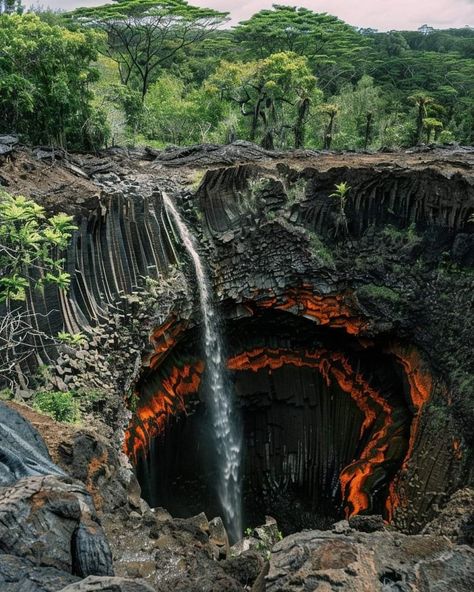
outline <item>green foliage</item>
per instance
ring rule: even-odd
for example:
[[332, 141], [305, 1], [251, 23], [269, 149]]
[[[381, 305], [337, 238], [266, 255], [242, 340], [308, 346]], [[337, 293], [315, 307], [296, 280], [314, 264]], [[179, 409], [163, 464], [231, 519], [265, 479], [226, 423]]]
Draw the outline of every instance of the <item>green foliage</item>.
[[329, 195], [336, 198], [338, 202], [338, 215], [336, 219], [336, 224], [335, 233], [336, 237], [340, 232], [341, 228], [345, 236], [347, 236], [349, 232], [348, 229], [348, 223], [346, 211], [347, 200], [351, 187], [345, 182], [341, 182], [335, 185], [335, 191]]
[[113, 0], [104, 6], [81, 8], [65, 15], [39, 9], [37, 15], [16, 13], [19, 4], [13, 0], [0, 2], [0, 133], [15, 131], [33, 143], [52, 143], [71, 148], [97, 149], [109, 141], [130, 145], [145, 144], [161, 147], [171, 144], [185, 145], [200, 142], [230, 142], [240, 138], [261, 143], [265, 148], [377, 149], [383, 147], [401, 148], [423, 142], [447, 142], [474, 143], [474, 32], [469, 29], [432, 30], [427, 34], [412, 31], [379, 33], [355, 28], [328, 14], [319, 14], [307, 9], [278, 5], [260, 12], [231, 29], [218, 28], [227, 18], [226, 13], [190, 5], [184, 0]]
[[62, 343], [74, 347], [80, 346], [86, 343], [86, 338], [84, 334], [80, 332], [75, 334], [64, 332], [59, 332], [57, 335], [57, 340]]
[[323, 263], [327, 267], [333, 269], [335, 264], [334, 263], [334, 259], [332, 254], [328, 247], [324, 244], [316, 233], [310, 233], [309, 239], [311, 251], [313, 255]]
[[275, 5], [272, 9], [263, 10], [255, 14], [247, 21], [240, 23], [235, 30], [235, 41], [242, 49], [248, 59], [265, 58], [274, 53], [289, 52], [307, 57], [315, 75], [319, 78], [322, 87], [332, 93], [345, 81], [349, 80], [358, 71], [370, 44], [369, 40], [339, 19], [325, 13], [317, 13], [305, 8], [296, 8], [288, 6]]
[[98, 35], [92, 31], [74, 31], [55, 25], [50, 25], [33, 14], [0, 15], [0, 132], [16, 131], [32, 142], [53, 144], [68, 147], [99, 148], [108, 136], [103, 113], [93, 109], [90, 103], [91, 96], [90, 83], [97, 77], [97, 71], [90, 65], [97, 55]]
[[392, 304], [393, 305], [399, 305], [402, 300], [400, 294], [390, 288], [385, 286], [381, 286], [369, 283], [357, 289], [357, 296], [363, 299], [374, 301], [380, 301]]
[[74, 423], [80, 420], [80, 411], [78, 403], [72, 392], [48, 391], [40, 391], [35, 393], [33, 401], [33, 406], [38, 410], [50, 416], [57, 421], [68, 423]]
[[103, 45], [105, 53], [117, 62], [122, 82], [139, 92], [143, 101], [150, 86], [156, 80], [161, 68], [171, 64], [177, 55], [191, 45], [201, 42], [219, 25], [226, 20], [227, 14], [210, 9], [191, 6], [184, 0], [116, 0], [102, 6], [87, 8], [79, 8], [71, 14], [71, 18], [82, 25], [103, 30], [107, 36], [107, 43]]
[[0, 14], [11, 14], [15, 13], [20, 14], [22, 13], [24, 9], [21, 0], [0, 0]]
[[413, 223], [406, 228], [400, 229], [391, 225], [384, 226], [382, 230], [382, 236], [396, 246], [405, 245], [413, 246], [420, 243], [422, 241], [422, 237], [416, 232], [416, 225]]
[[144, 103], [144, 125], [142, 129], [146, 137], [151, 139], [157, 138], [164, 144], [171, 144], [178, 145], [188, 142], [194, 143], [205, 142], [212, 125], [211, 119], [213, 115], [206, 112], [201, 91], [195, 90], [187, 93], [183, 81], [169, 74], [166, 74], [151, 86]]
[[370, 76], [364, 75], [355, 85], [349, 84], [344, 85], [339, 93], [334, 99], [338, 116], [335, 121], [335, 128], [333, 132], [332, 148], [353, 149], [368, 148], [380, 139], [380, 127], [384, 122], [385, 107], [382, 89], [376, 86], [374, 80]]
[[22, 196], [12, 196], [4, 192], [0, 194], [0, 267], [2, 271], [0, 275], [0, 302], [24, 300], [26, 290], [30, 285], [40, 287], [47, 283], [56, 285], [60, 289], [66, 289], [69, 285], [69, 275], [63, 271], [64, 260], [56, 257], [56, 253], [66, 248], [75, 228], [71, 217], [64, 214], [57, 214], [47, 219], [44, 208]]
[[[211, 95], [218, 96], [229, 104], [238, 108], [241, 120], [240, 129], [248, 129], [248, 136], [253, 142], [259, 137], [263, 146], [272, 149], [277, 144], [281, 146], [291, 145], [293, 136], [293, 143], [301, 146], [311, 103], [319, 101], [320, 93], [316, 88], [316, 77], [312, 74], [306, 58], [290, 52], [279, 52], [257, 61], [244, 63], [223, 61], [207, 82], [206, 89]], [[248, 126], [243, 123], [246, 118]]]
[[5, 389], [0, 389], [0, 401], [7, 401], [13, 399], [13, 392], [12, 390], [8, 388], [3, 388]]

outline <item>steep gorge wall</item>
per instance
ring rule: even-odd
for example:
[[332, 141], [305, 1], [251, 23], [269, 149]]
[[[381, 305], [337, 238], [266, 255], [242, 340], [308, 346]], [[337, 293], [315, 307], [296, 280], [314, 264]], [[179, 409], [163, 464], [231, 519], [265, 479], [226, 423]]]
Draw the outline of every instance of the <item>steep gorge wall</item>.
[[[159, 190], [169, 191], [198, 235], [214, 276], [215, 288], [228, 321], [257, 318], [263, 311], [274, 310], [308, 318], [317, 325], [335, 331], [338, 341], [355, 336], [359, 344], [390, 353], [405, 372], [407, 403], [416, 419], [411, 426], [410, 453], [390, 491], [395, 522], [404, 528], [417, 530], [453, 490], [467, 481], [471, 465], [472, 371], [472, 271], [474, 192], [467, 156], [426, 158], [425, 164], [356, 163], [349, 166], [334, 162], [330, 166], [302, 154], [300, 159], [268, 158], [253, 164], [238, 164], [207, 172], [196, 194], [182, 188], [178, 181], [162, 181], [175, 173], [149, 170], [132, 183], [123, 175], [100, 179], [104, 191], [91, 208], [77, 208], [79, 229], [67, 254], [67, 269], [72, 275], [71, 291], [65, 297], [48, 288], [43, 295], [31, 294], [29, 307], [43, 314], [53, 309], [42, 326], [53, 334], [62, 329], [84, 332], [88, 338], [86, 346], [78, 351], [48, 345], [31, 364], [30, 372], [39, 361], [52, 365], [51, 381], [57, 389], [100, 388], [109, 393], [99, 412], [119, 440], [128, 415], [124, 401], [145, 410], [148, 397], [134, 387], [138, 378], [153, 374], [197, 322], [190, 269], [164, 210]], [[351, 185], [347, 208], [349, 236], [336, 235], [337, 201], [329, 195], [341, 180]], [[425, 375], [430, 377], [429, 393], [419, 391]], [[181, 261], [181, 270], [168, 267]]]

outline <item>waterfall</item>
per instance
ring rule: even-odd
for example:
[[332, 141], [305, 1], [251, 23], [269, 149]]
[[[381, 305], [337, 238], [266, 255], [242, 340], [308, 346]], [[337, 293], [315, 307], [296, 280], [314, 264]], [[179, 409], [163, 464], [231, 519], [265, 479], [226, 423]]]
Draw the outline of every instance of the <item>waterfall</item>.
[[223, 518], [231, 540], [235, 541], [240, 540], [242, 533], [240, 468], [242, 443], [240, 431], [236, 415], [232, 390], [228, 379], [219, 316], [212, 295], [211, 285], [204, 265], [196, 247], [195, 239], [169, 196], [163, 193], [163, 201], [167, 212], [173, 220], [186, 250], [190, 256], [194, 266], [198, 288], [202, 319], [204, 327], [203, 340], [205, 355], [205, 378], [208, 389], [206, 403], [208, 407], [212, 424], [218, 463], [218, 470], [216, 488], [223, 514]]

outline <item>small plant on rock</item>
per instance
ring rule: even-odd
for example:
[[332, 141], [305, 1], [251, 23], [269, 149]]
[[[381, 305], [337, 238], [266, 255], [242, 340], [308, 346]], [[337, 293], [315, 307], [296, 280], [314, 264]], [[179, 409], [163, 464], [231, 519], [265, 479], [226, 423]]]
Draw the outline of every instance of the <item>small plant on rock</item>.
[[342, 227], [344, 234], [347, 235], [348, 233], [348, 223], [346, 211], [347, 200], [349, 192], [351, 188], [347, 182], [342, 182], [335, 185], [335, 191], [329, 195], [337, 199], [339, 204], [339, 210], [337, 219], [336, 224], [336, 229], [335, 234], [338, 235], [341, 227]]
[[57, 340], [62, 343], [74, 347], [81, 346], [86, 342], [86, 338], [84, 334], [80, 332], [75, 334], [73, 334], [66, 332], [59, 332], [57, 335]]

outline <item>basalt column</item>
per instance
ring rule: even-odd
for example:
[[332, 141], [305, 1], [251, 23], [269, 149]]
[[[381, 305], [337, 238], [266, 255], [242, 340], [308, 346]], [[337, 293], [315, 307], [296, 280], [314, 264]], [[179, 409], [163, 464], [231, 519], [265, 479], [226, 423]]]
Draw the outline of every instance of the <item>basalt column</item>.
[[[339, 518], [361, 512], [384, 513], [390, 485], [407, 452], [412, 418], [399, 367], [391, 356], [374, 347], [365, 349], [343, 331], [320, 328], [312, 322], [278, 310], [263, 310], [255, 317], [227, 323], [229, 354], [227, 363], [242, 414], [243, 432], [243, 487], [244, 525], [255, 525], [267, 514], [274, 515], [285, 533], [306, 527], [326, 524]], [[210, 517], [218, 512], [218, 502], [213, 496], [213, 482], [217, 470], [212, 461], [212, 441], [209, 437], [209, 411], [202, 396], [202, 377], [205, 366], [198, 349], [198, 330], [187, 331], [179, 343], [170, 350], [160, 364], [145, 374], [136, 388], [141, 402], [128, 432], [128, 451], [135, 460], [144, 496], [153, 506], [162, 505], [176, 515], [187, 516], [204, 510]]]

